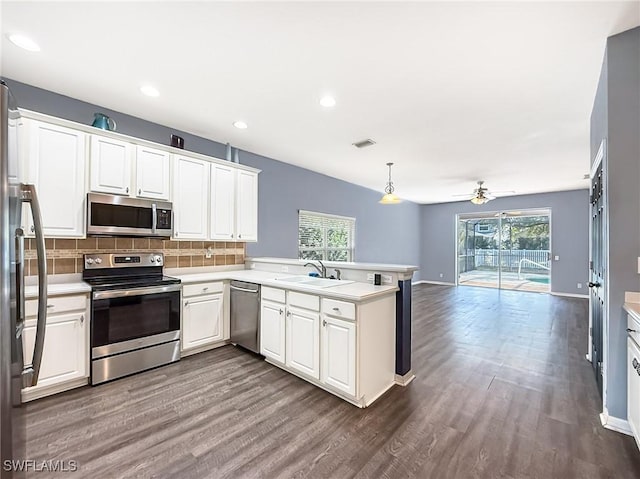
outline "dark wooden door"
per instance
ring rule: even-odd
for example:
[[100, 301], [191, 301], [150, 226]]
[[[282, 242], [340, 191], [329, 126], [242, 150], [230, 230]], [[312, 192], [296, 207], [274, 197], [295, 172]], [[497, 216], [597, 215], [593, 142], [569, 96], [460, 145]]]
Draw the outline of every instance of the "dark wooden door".
[[590, 294], [591, 336], [591, 360], [599, 391], [602, 397], [603, 378], [602, 374], [603, 356], [603, 327], [606, 303], [605, 302], [606, 258], [605, 183], [603, 164], [605, 159], [602, 158], [592, 179], [591, 184], [590, 210], [591, 216], [590, 267], [590, 276], [589, 280]]

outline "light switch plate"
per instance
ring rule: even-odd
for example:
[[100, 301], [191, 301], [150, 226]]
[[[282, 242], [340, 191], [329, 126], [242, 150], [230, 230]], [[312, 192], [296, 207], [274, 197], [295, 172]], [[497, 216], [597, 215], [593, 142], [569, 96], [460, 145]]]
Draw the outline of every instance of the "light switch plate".
[[640, 257], [638, 257], [638, 274], [640, 274]]
[[559, 255], [555, 255], [557, 256], [554, 256], [554, 260], [557, 261], [559, 261], [560, 258]]
[[383, 274], [381, 279], [383, 284], [391, 284], [393, 279], [391, 275], [385, 275]]

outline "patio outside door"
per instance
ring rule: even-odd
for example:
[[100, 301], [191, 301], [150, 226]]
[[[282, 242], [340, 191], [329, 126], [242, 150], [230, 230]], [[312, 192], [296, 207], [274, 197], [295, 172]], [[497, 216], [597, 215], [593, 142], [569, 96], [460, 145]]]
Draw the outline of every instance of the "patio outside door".
[[550, 244], [550, 209], [538, 210], [506, 211], [458, 215], [457, 229], [458, 253], [458, 285], [465, 285], [537, 292], [549, 292], [551, 259]]

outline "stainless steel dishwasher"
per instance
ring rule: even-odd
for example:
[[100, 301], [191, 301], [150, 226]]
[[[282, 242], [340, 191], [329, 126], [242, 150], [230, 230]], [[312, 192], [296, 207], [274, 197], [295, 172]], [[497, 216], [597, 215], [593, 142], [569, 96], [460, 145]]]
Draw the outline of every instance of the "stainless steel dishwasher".
[[230, 286], [230, 338], [232, 343], [240, 346], [258, 354], [260, 353], [260, 325], [259, 321], [260, 315], [260, 285], [241, 281], [231, 281]]

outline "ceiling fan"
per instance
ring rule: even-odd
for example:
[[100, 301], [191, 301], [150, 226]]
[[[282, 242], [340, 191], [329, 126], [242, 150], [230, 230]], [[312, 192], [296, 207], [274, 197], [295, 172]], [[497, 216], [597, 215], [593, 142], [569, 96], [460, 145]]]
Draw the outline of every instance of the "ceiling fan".
[[474, 189], [473, 194], [453, 195], [455, 197], [465, 197], [469, 199], [474, 204], [479, 205], [484, 204], [496, 198], [495, 194], [508, 193], [515, 193], [515, 191], [511, 191], [491, 192], [487, 188], [483, 186], [485, 181], [482, 180], [477, 181], [478, 187]]

